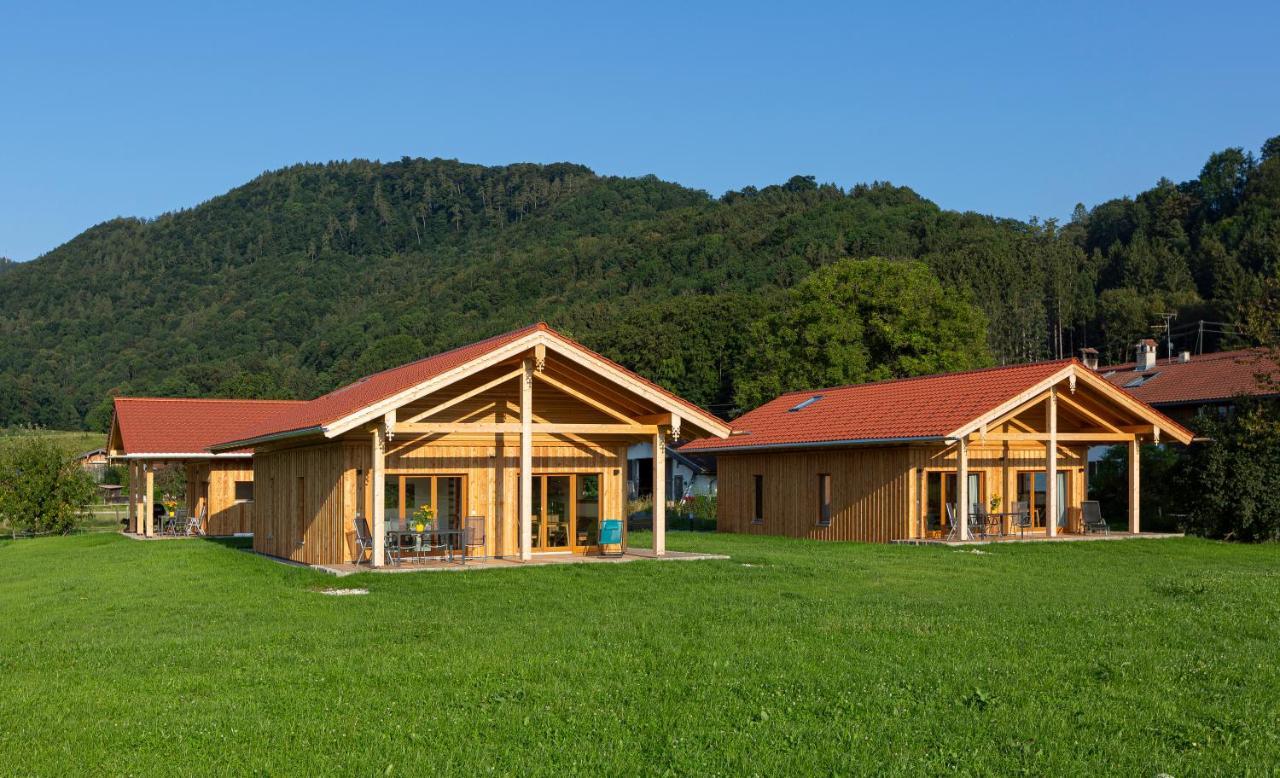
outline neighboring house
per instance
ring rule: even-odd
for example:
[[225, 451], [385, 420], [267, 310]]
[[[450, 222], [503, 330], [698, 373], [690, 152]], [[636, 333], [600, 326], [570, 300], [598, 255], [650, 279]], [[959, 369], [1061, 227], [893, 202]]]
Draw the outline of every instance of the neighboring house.
[[[690, 496], [716, 495], [716, 472], [714, 455], [686, 455], [677, 448], [669, 445], [666, 451], [667, 472], [666, 494], [669, 502]], [[651, 497], [653, 485], [653, 448], [651, 443], [643, 442], [631, 446], [628, 450], [628, 493], [631, 498]]]
[[[385, 564], [384, 544], [389, 524], [410, 520], [418, 509], [430, 505], [441, 528], [483, 527], [474, 552], [530, 560], [543, 553], [589, 553], [598, 551], [600, 522], [610, 518], [624, 519], [626, 450], [636, 441], [650, 441], [662, 452], [669, 438], [729, 435], [724, 422], [540, 323], [369, 376], [311, 401], [285, 409], [209, 446], [214, 453], [252, 450], [256, 498], [253, 517], [255, 551], [311, 565], [358, 562], [357, 519], [370, 525], [374, 567]], [[654, 513], [654, 553], [665, 553], [665, 513], [659, 500]], [[661, 453], [655, 463], [660, 476], [666, 468]]]
[[126, 463], [129, 469], [128, 531], [149, 535], [154, 534], [154, 480], [158, 471], [179, 466], [186, 473], [186, 510], [204, 517], [204, 529], [208, 535], [231, 535], [251, 532], [254, 498], [252, 452], [246, 449], [214, 454], [207, 446], [234, 434], [238, 430], [300, 403], [296, 401], [116, 397], [106, 453], [114, 460]]
[[1280, 382], [1280, 369], [1264, 349], [1248, 349], [1192, 356], [1184, 351], [1173, 359], [1158, 360], [1155, 340], [1143, 340], [1136, 345], [1136, 360], [1130, 363], [1097, 368], [1096, 354], [1085, 353], [1086, 365], [1097, 370], [1104, 379], [1188, 427], [1201, 411], [1224, 416], [1231, 412], [1237, 399], [1242, 396], [1278, 398], [1280, 393], [1259, 383], [1257, 376], [1262, 373]]
[[[723, 531], [879, 542], [949, 536], [968, 537], [967, 515], [998, 498], [998, 511], [1008, 511], [1015, 502], [1027, 502], [1032, 517], [1031, 535], [1051, 536], [1081, 530], [1081, 503], [1086, 493], [1084, 452], [1091, 443], [1124, 443], [1135, 453], [1140, 444], [1164, 440], [1188, 444], [1192, 432], [1106, 381], [1073, 359], [995, 368], [785, 394], [733, 421], [729, 439], [693, 441], [681, 448], [684, 453], [716, 453], [719, 479], [718, 528]], [[1139, 457], [1131, 455], [1129, 528], [1139, 532]]]
[[108, 451], [104, 448], [100, 448], [80, 454], [77, 459], [83, 470], [91, 476], [95, 482], [100, 483], [105, 475], [108, 464]]

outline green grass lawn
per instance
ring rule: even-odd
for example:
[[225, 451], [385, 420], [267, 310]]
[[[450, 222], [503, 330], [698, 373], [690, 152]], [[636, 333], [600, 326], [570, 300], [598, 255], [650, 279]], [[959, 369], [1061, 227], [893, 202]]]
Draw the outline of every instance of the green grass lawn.
[[[4, 772], [41, 774], [104, 773], [420, 774], [429, 772], [527, 774], [958, 772], [980, 774], [1156, 775], [1269, 773], [1280, 761], [1280, 548], [1180, 540], [1011, 545], [974, 551], [822, 543], [764, 538], [672, 533], [671, 548], [729, 553], [731, 561], [583, 565], [460, 573], [331, 577], [269, 561], [209, 540], [143, 543], [108, 534], [0, 542], [0, 760]], [[368, 596], [328, 597], [317, 592], [327, 586], [368, 587]]]
[[[46, 430], [38, 430], [39, 435], [50, 439], [69, 455], [77, 455], [106, 446], [106, 434], [98, 432]], [[0, 430], [0, 432], [14, 433], [16, 430]]]

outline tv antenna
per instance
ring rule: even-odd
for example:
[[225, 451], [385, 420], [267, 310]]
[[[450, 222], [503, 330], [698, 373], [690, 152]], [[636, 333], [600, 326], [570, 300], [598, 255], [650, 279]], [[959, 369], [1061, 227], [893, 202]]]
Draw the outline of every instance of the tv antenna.
[[1163, 324], [1153, 325], [1152, 329], [1156, 331], [1163, 329], [1166, 339], [1167, 358], [1171, 362], [1173, 361], [1171, 327], [1171, 322], [1177, 318], [1177, 312], [1162, 312], [1155, 314], [1163, 320]]

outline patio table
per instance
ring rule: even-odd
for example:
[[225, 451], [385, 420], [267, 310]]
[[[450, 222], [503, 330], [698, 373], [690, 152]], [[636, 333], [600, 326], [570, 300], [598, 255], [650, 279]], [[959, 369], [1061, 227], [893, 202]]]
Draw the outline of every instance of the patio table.
[[[427, 528], [421, 531], [410, 528], [400, 528], [393, 526], [389, 526], [386, 531], [387, 538], [398, 536], [414, 536], [413, 550], [417, 553], [422, 553], [425, 537], [434, 536], [444, 541], [446, 546], [449, 561], [452, 562], [454, 558], [454, 553], [460, 546], [464, 532], [460, 529], [443, 529]], [[463, 561], [465, 565], [465, 555]]]

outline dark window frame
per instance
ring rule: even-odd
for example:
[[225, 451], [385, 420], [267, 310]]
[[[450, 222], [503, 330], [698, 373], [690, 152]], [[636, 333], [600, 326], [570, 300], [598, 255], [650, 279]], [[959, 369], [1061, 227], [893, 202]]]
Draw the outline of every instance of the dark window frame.
[[832, 477], [830, 473], [818, 473], [818, 507], [817, 526], [825, 528], [830, 527], [832, 523], [833, 505], [833, 488]]
[[[238, 480], [234, 482], [233, 490], [234, 500], [237, 503], [245, 503], [254, 501], [254, 481]], [[243, 496], [243, 487], [247, 487], [248, 497]]]
[[764, 476], [761, 474], [753, 474], [754, 489], [753, 496], [753, 515], [751, 521], [754, 524], [763, 524], [764, 518], [764, 484], [763, 486]]

